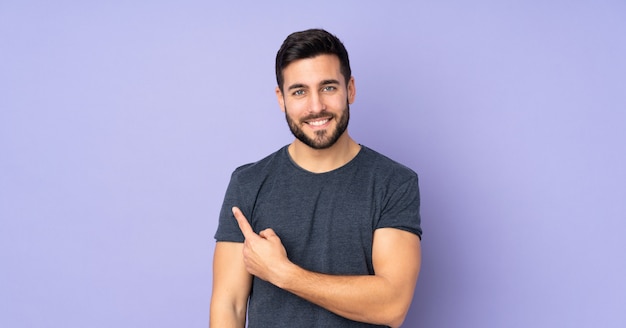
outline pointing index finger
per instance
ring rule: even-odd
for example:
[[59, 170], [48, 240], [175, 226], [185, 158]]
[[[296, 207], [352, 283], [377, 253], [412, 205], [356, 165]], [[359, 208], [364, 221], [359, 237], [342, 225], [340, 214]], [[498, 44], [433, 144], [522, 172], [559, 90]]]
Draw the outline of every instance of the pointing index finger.
[[253, 230], [248, 221], [241, 211], [238, 207], [233, 207], [232, 210], [234, 216], [238, 223], [239, 227], [245, 238], [248, 238], [256, 234]]

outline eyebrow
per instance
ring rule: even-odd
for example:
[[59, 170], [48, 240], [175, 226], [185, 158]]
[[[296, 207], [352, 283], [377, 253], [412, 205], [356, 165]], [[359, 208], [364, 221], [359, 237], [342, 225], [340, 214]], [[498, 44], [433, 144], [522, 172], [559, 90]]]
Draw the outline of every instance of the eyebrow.
[[334, 79], [328, 79], [330, 80], [325, 80], [320, 83], [321, 86], [325, 85], [334, 84], [339, 84], [339, 81]]
[[[332, 84], [339, 84], [339, 81], [334, 79], [326, 79], [328, 80], [324, 80], [320, 83], [320, 87], [321, 86]], [[298, 89], [303, 88], [307, 88], [307, 86], [301, 83], [295, 83], [297, 84], [293, 84], [288, 87], [288, 90]]]
[[293, 84], [288, 87], [288, 90], [303, 88], [307, 88], [306, 87], [305, 85], [300, 83], [295, 83], [297, 84]]

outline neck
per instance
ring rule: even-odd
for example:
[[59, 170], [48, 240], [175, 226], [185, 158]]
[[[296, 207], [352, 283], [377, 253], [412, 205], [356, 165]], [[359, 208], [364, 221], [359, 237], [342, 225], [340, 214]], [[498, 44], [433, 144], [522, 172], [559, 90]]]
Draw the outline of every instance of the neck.
[[334, 170], [346, 164], [354, 158], [358, 153], [361, 147], [350, 137], [346, 131], [331, 147], [324, 149], [315, 149], [310, 147], [296, 139], [289, 145], [288, 150], [289, 154], [294, 162], [304, 169], [314, 173], [322, 173]]

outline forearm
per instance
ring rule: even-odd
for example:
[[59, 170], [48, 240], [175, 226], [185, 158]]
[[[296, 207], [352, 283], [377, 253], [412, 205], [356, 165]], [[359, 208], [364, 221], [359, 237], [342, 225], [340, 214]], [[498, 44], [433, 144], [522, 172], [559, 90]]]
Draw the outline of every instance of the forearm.
[[277, 277], [274, 283], [279, 287], [322, 307], [336, 314], [352, 320], [395, 327], [399, 326], [403, 322], [411, 302], [414, 285], [410, 286], [395, 284], [385, 277], [373, 275], [345, 276], [321, 274], [305, 270], [292, 264]]

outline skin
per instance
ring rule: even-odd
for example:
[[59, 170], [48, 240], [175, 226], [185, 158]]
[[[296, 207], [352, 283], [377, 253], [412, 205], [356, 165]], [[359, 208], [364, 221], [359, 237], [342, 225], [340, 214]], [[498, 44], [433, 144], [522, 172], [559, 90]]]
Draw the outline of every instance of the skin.
[[[397, 327], [404, 321], [412, 299], [421, 264], [421, 249], [419, 237], [411, 233], [393, 228], [378, 229], [374, 232], [372, 257], [375, 275], [349, 276], [331, 275], [308, 271], [290, 261], [279, 236], [271, 228], [255, 233], [242, 212], [234, 206], [233, 214], [245, 238], [244, 243], [218, 242], [215, 249], [213, 269], [214, 278], [210, 325], [214, 327], [244, 327], [247, 302], [251, 286], [252, 276], [256, 276], [339, 315], [353, 320]], [[332, 136], [347, 109], [346, 100], [349, 105], [354, 101], [356, 92], [353, 77], [346, 82], [339, 69], [339, 59], [333, 55], [320, 55], [313, 58], [299, 60], [292, 63], [283, 70], [284, 80], [284, 93], [276, 87], [276, 93], [280, 107], [291, 122], [307, 137], [325, 147], [312, 147], [298, 138], [291, 143], [288, 149], [293, 160], [303, 168], [312, 172], [326, 172], [344, 165], [359, 153], [360, 147], [345, 131], [331, 145], [324, 145]]]
[[247, 302], [250, 292], [252, 284], [252, 275], [248, 273], [245, 267], [243, 257], [243, 244], [230, 242], [218, 242], [215, 247], [213, 263], [213, 278], [212, 295], [210, 309], [210, 327], [223, 327], [228, 328], [233, 327], [244, 328], [246, 320]]

